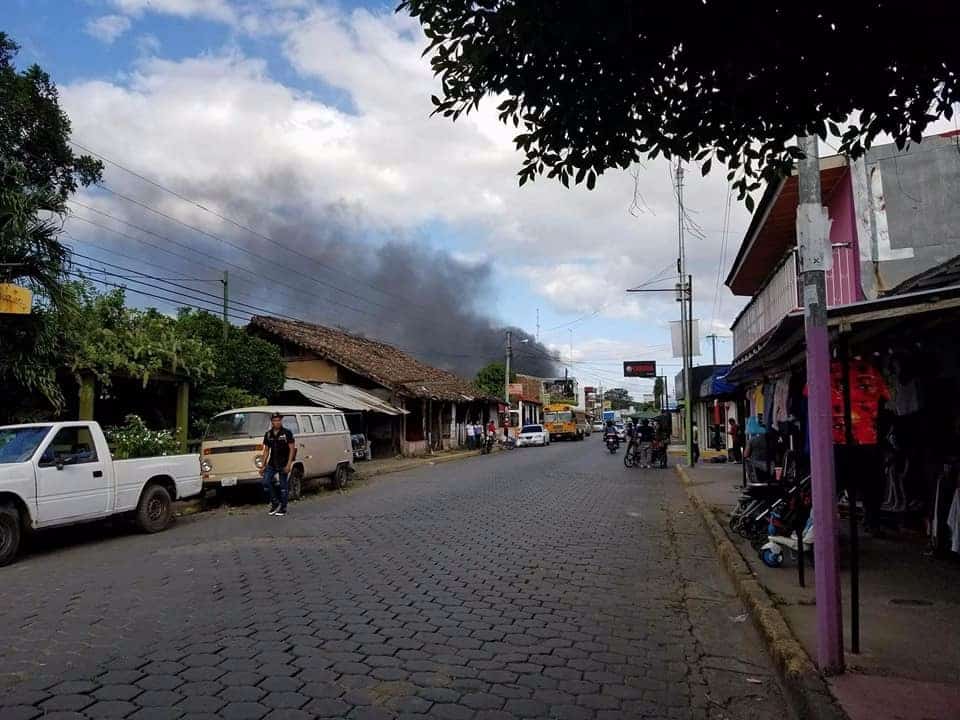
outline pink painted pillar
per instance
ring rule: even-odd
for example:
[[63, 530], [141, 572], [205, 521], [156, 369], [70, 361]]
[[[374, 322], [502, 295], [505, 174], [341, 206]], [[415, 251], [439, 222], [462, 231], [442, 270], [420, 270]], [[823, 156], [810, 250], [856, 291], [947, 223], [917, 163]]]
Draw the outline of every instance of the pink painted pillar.
[[831, 363], [827, 320], [826, 259], [832, 253], [822, 205], [817, 136], [809, 135], [799, 140], [805, 156], [799, 163], [799, 179], [798, 236], [800, 248], [805, 324], [808, 418], [811, 454], [811, 478], [816, 541], [814, 545], [815, 567], [817, 635], [817, 663], [823, 673], [843, 672], [842, 612], [838, 564], [838, 527], [832, 429], [831, 384]]

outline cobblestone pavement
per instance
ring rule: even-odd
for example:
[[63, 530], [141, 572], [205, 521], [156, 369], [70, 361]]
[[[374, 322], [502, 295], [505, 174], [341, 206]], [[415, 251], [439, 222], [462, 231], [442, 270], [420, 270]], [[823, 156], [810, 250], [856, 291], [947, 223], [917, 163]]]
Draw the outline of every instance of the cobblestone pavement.
[[609, 456], [595, 437], [585, 442], [519, 450], [391, 475], [340, 495], [326, 494], [293, 505], [287, 518], [268, 517], [262, 507], [188, 517], [165, 533], [150, 536], [100, 529], [44, 538], [40, 549], [0, 572], [5, 637], [0, 653], [0, 719], [210, 718], [255, 719], [432, 717], [453, 720], [668, 718], [789, 718], [765, 652], [748, 622], [673, 471], [624, 470], [621, 455]]

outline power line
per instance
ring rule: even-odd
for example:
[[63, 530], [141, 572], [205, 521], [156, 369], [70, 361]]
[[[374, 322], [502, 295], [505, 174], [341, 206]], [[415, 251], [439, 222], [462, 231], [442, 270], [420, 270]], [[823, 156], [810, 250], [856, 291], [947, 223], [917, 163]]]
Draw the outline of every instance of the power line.
[[[173, 239], [119, 218], [112, 214], [71, 198], [68, 202], [75, 204], [87, 210], [109, 218], [117, 222], [170, 243], [194, 252], [199, 252], [194, 249]], [[259, 276], [249, 269], [223, 259], [224, 264], [237, 269], [251, 276], [256, 280], [268, 279], [272, 282], [290, 289], [301, 295], [303, 290], [268, 276]], [[371, 313], [330, 298], [324, 298], [325, 301], [343, 308], [371, 317], [376, 317]], [[297, 272], [285, 266], [284, 269], [294, 272]], [[272, 267], [274, 264], [267, 261]]]
[[[289, 247], [269, 236], [254, 229], [247, 225], [208, 207], [197, 201], [184, 195], [113, 160], [76, 141], [70, 140], [71, 144], [164, 192], [242, 230], [271, 243], [293, 254], [317, 264], [336, 274], [356, 281], [382, 294], [396, 298], [415, 306], [424, 307], [403, 296], [372, 284], [362, 278], [351, 274], [342, 269], [328, 264], [305, 253]], [[124, 197], [101, 183], [104, 189], [121, 197]], [[130, 200], [140, 204], [137, 200]]]
[[[239, 252], [246, 253], [262, 262], [274, 264], [274, 260], [223, 238], [215, 234], [189, 224], [171, 215], [121, 193], [115, 191], [103, 185], [98, 186], [119, 198], [193, 231], [215, 240]], [[338, 286], [305, 273], [289, 266], [282, 266], [288, 271], [300, 276], [309, 281], [385, 310], [393, 309]], [[310, 260], [309, 256], [303, 256]], [[286, 247], [278, 243], [282, 247]]]

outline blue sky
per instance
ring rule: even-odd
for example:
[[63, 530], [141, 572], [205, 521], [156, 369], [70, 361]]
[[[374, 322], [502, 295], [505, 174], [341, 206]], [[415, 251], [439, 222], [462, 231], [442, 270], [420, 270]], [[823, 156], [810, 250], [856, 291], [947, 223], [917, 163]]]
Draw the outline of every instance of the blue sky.
[[[491, 269], [490, 283], [469, 301], [498, 320], [535, 332], [538, 308], [542, 337], [566, 358], [573, 329], [574, 371], [588, 383], [610, 385], [619, 377], [621, 360], [656, 358], [672, 376], [667, 321], [677, 318], [677, 304], [667, 295], [626, 296], [623, 289], [661, 275], [666, 288], [674, 281], [664, 271], [676, 260], [675, 203], [665, 163], [603, 177], [596, 191], [568, 190], [544, 180], [519, 190], [514, 174], [519, 165], [509, 130], [499, 125], [488, 108], [456, 125], [429, 115], [433, 76], [419, 54], [424, 42], [417, 25], [382, 3], [324, 3], [302, 0], [7, 0], [2, 28], [22, 45], [20, 63], [38, 62], [56, 79], [73, 122], [75, 138], [122, 164], [183, 193], [231, 213], [242, 207], [258, 229], [282, 225], [294, 214], [301, 225], [318, 226], [335, 214], [355, 257], [364, 257], [386, 239], [400, 238], [447, 252], [466, 263], [487, 263]], [[722, 336], [742, 302], [717, 283], [736, 250], [748, 217], [734, 201], [729, 225], [723, 225], [727, 191], [719, 172], [704, 179], [695, 171], [688, 174], [687, 203], [702, 231], [688, 239], [703, 335], [714, 329]], [[184, 231], [104, 193], [86, 193], [82, 202], [166, 237]], [[108, 258], [125, 241], [71, 221], [67, 226], [86, 241], [93, 256]], [[109, 166], [106, 184], [150, 204], [162, 202], [152, 188]], [[165, 197], [163, 210], [192, 225], [212, 220]], [[171, 257], [167, 272], [185, 272], [184, 262]], [[729, 359], [730, 342], [718, 341], [718, 358]], [[252, 283], [248, 295], [267, 302]], [[144, 251], [125, 248], [131, 258]]]

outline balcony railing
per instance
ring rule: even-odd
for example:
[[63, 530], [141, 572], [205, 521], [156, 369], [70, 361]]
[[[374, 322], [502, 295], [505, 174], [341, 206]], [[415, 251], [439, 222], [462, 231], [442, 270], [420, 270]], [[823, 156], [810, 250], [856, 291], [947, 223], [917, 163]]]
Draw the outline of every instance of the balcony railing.
[[774, 327], [788, 313], [800, 307], [798, 287], [798, 279], [796, 253], [791, 252], [774, 273], [764, 288], [755, 296], [738, 317], [732, 328], [734, 347], [734, 358], [738, 357]]

